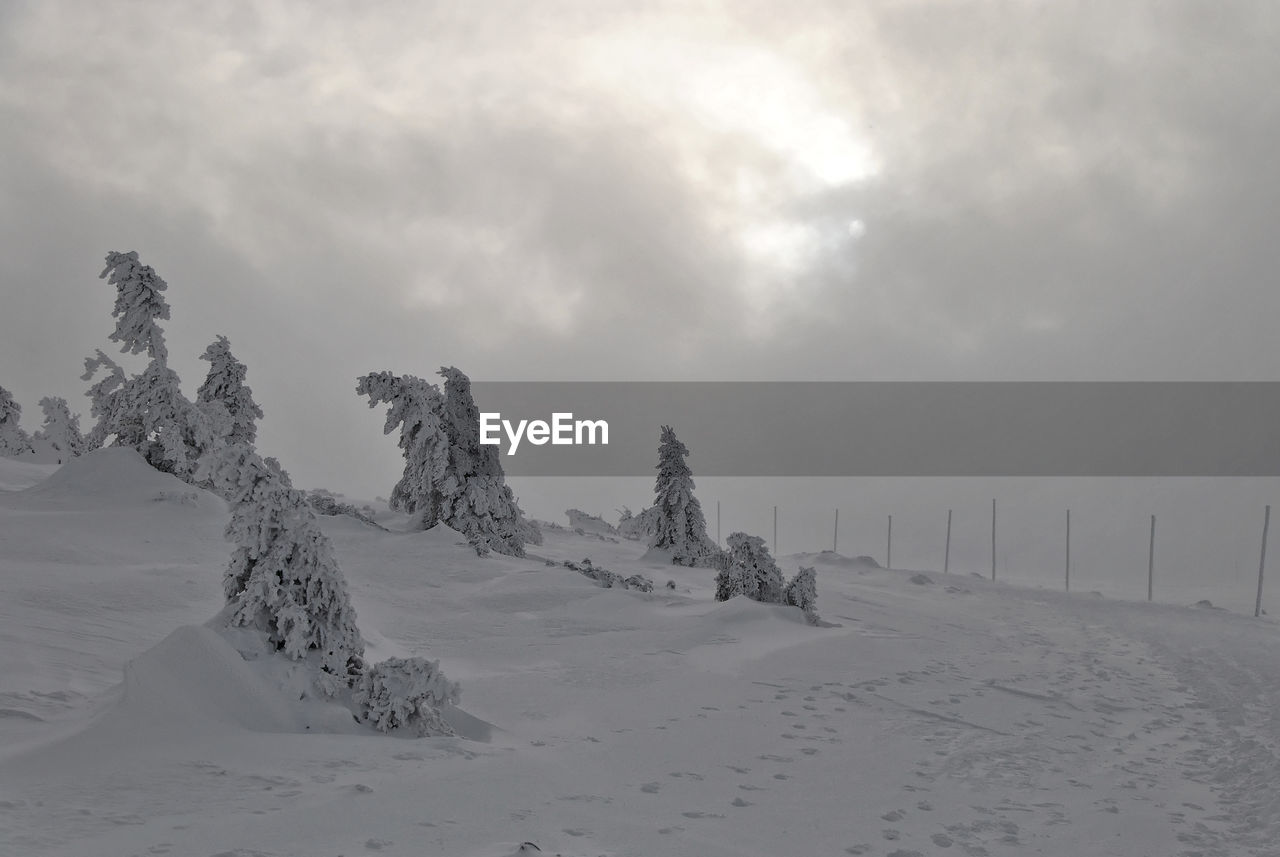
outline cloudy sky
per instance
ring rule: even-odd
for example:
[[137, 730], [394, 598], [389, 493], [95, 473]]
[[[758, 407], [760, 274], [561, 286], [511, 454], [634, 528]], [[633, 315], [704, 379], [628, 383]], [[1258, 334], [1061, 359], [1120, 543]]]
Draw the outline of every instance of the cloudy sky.
[[0, 290], [0, 380], [35, 417], [40, 396], [59, 393], [83, 408], [82, 357], [108, 342], [112, 289], [96, 278], [107, 250], [135, 250], [170, 283], [169, 348], [192, 390], [205, 368], [196, 358], [216, 333], [228, 335], [267, 414], [259, 441], [305, 484], [383, 493], [398, 471], [395, 445], [354, 392], [355, 375], [380, 368], [426, 376], [449, 363], [482, 380], [666, 379], [735, 380], [1280, 380], [1278, 268], [1280, 7], [1270, 2], [773, 2], [264, 2], [186, 3], [11, 0], [0, 5]]

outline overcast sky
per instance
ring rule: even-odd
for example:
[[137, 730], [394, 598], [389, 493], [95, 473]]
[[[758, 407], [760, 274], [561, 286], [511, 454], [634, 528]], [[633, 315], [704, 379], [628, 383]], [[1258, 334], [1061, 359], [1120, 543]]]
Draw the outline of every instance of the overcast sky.
[[107, 250], [135, 250], [170, 283], [172, 361], [192, 392], [206, 368], [196, 358], [217, 333], [228, 336], [266, 413], [259, 444], [306, 484], [384, 495], [398, 472], [398, 450], [354, 391], [356, 375], [378, 368], [428, 376], [453, 363], [478, 380], [670, 379], [819, 380], [1280, 380], [1278, 265], [1280, 6], [1272, 2], [632, 2], [68, 2], [0, 2], [0, 384], [14, 392], [34, 429], [41, 395], [61, 394], [86, 411], [81, 360], [108, 337], [113, 289], [96, 278]]

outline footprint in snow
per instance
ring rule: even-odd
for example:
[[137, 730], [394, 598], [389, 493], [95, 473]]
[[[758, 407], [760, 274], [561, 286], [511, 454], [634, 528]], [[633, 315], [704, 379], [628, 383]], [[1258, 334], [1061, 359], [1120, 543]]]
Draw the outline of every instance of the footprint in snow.
[[660, 784], [657, 782], [652, 782], [641, 785], [640, 790], [645, 793], [654, 794], [658, 793], [660, 789]]

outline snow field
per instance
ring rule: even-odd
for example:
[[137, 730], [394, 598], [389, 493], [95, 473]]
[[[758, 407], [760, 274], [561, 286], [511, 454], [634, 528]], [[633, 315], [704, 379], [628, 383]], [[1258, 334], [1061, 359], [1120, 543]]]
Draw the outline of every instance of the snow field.
[[[445, 857], [509, 857], [526, 841], [565, 857], [924, 855], [1269, 855], [1280, 840], [1280, 725], [1270, 714], [1280, 704], [1276, 625], [1226, 612], [1030, 590], [959, 576], [874, 569], [828, 553], [778, 558], [785, 574], [816, 565], [819, 613], [835, 627], [809, 627], [797, 608], [712, 599], [714, 572], [645, 561], [643, 545], [551, 530], [527, 559], [476, 555], [454, 531], [385, 532], [348, 518], [324, 518], [373, 659], [416, 654], [437, 660], [463, 686], [460, 719], [475, 738], [400, 739], [356, 729], [331, 707], [299, 705], [278, 673], [240, 657], [227, 638], [202, 626], [221, 608], [220, 576], [232, 549], [220, 536], [227, 512], [216, 499], [152, 470], [131, 453], [109, 449], [74, 461], [32, 489], [0, 494], [0, 855], [326, 857], [376, 854]], [[654, 579], [653, 595], [603, 588], [558, 562], [589, 557], [598, 566]], [[24, 479], [0, 459], [0, 485]]]

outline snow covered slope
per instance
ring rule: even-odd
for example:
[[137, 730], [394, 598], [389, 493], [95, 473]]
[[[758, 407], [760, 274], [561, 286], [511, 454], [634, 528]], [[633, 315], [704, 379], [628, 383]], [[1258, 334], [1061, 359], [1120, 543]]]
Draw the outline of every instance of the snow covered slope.
[[[36, 487], [0, 495], [0, 855], [90, 855], [507, 857], [518, 853], [592, 857], [808, 857], [812, 855], [1275, 855], [1280, 827], [1280, 636], [1274, 623], [1214, 610], [1142, 604], [993, 585], [972, 577], [882, 570], [826, 553], [780, 560], [788, 574], [801, 562], [818, 567], [819, 612], [833, 627], [810, 627], [794, 608], [712, 600], [712, 573], [644, 561], [644, 545], [552, 531], [530, 559], [480, 558], [453, 531], [387, 532], [349, 518], [326, 518], [372, 658], [421, 653], [463, 684], [462, 706], [495, 729], [466, 738], [398, 739], [313, 722], [202, 624], [220, 608], [226, 510], [212, 497], [152, 471], [133, 454], [111, 449], [70, 463]], [[603, 588], [559, 562], [589, 558], [597, 566], [654, 579], [654, 594]]]

